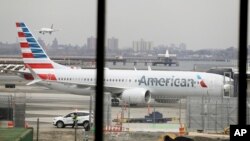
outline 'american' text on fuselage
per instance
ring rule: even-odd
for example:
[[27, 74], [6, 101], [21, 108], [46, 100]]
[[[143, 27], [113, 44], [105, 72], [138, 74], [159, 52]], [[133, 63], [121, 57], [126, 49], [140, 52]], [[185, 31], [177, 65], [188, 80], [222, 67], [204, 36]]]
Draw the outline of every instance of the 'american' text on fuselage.
[[174, 87], [172, 86], [179, 87], [194, 87], [195, 81], [194, 79], [188, 78], [190, 79], [182, 78], [176, 78], [173, 76], [170, 78], [166, 78], [148, 77], [148, 78], [143, 75], [139, 80], [139, 85], [152, 86], [170, 86]]

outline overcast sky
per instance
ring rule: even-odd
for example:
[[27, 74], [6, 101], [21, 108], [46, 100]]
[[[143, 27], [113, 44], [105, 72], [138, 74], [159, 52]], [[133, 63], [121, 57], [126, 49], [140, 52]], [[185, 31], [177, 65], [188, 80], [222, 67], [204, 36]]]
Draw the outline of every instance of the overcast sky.
[[[154, 45], [166, 44], [164, 45], [185, 43], [188, 49], [194, 49], [211, 48], [216, 49], [221, 48], [221, 49], [233, 46], [237, 48], [238, 44], [239, 0], [107, 0], [107, 37], [115, 37], [119, 39], [119, 48], [132, 46], [132, 40], [139, 40], [142, 38], [147, 41], [152, 41]], [[15, 25], [15, 21], [22, 21], [27, 24], [35, 36], [43, 39], [46, 43], [50, 43], [56, 37], [60, 44], [82, 45], [86, 43], [87, 38], [91, 36], [96, 36], [96, 26], [97, 0], [0, 0], [0, 15], [1, 21], [0, 32], [0, 41], [12, 43], [17, 41], [17, 35]], [[36, 31], [42, 27], [49, 27], [54, 23], [54, 27], [61, 30], [50, 35], [48, 34], [44, 35], [40, 34]]]

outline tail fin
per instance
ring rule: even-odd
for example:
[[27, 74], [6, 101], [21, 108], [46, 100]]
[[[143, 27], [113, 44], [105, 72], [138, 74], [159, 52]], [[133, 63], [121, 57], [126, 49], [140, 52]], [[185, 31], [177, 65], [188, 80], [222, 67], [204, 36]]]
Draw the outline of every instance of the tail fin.
[[51, 26], [51, 29], [53, 29], [53, 23]]
[[23, 22], [17, 22], [16, 25], [18, 33], [18, 36], [20, 44], [22, 56], [24, 63], [24, 64], [27, 68], [28, 65], [31, 69], [63, 69], [70, 68], [54, 62], [50, 59], [44, 50], [28, 28]]
[[169, 52], [170, 51], [166, 50], [165, 57], [170, 57]]

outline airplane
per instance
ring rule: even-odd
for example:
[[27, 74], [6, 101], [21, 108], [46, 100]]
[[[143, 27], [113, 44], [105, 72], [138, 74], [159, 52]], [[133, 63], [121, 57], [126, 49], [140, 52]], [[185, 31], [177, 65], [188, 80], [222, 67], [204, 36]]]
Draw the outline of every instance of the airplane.
[[53, 27], [53, 23], [50, 28], [41, 28], [39, 31], [39, 33], [43, 34], [47, 33], [52, 34], [52, 32], [59, 31], [58, 29], [54, 29]]
[[167, 58], [172, 57], [176, 57], [176, 54], [169, 54], [169, 51], [167, 49], [165, 54], [158, 54], [158, 57], [162, 57]]
[[[160, 101], [162, 97], [168, 97], [172, 96], [179, 97], [195, 96], [212, 95], [221, 96], [232, 93], [233, 91], [232, 79], [221, 75], [203, 72], [183, 71], [159, 71], [148, 69], [150, 70], [116, 70], [105, 68], [104, 88], [106, 92], [110, 93], [112, 97], [112, 105], [118, 106], [122, 101], [131, 104], [148, 104], [153, 97], [156, 101]], [[23, 72], [19, 71], [20, 75], [28, 80], [32, 80], [26, 85], [38, 84], [53, 89], [74, 94], [83, 95], [89, 95], [94, 92], [96, 83], [96, 69], [74, 69], [57, 63], [52, 61], [28, 28], [24, 22], [17, 22], [16, 24], [21, 51], [24, 64], [25, 67]]]

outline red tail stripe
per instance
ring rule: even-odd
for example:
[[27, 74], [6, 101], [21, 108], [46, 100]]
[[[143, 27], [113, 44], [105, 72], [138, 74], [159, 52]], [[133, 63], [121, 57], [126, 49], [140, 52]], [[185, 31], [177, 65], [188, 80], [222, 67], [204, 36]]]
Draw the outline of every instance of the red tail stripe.
[[20, 43], [21, 48], [29, 48], [29, 44], [27, 43]]
[[18, 32], [18, 37], [25, 37], [25, 34], [22, 32]]
[[20, 23], [16, 23], [16, 27], [20, 27]]
[[23, 58], [34, 58], [33, 54], [31, 53], [22, 53]]
[[33, 69], [53, 69], [53, 65], [48, 63], [31, 63], [33, 64], [29, 63], [26, 63], [25, 65], [27, 68], [27, 65], [31, 67]]
[[34, 76], [33, 78], [32, 74], [26, 74], [25, 72], [24, 77], [26, 80], [34, 80]]
[[53, 74], [38, 74], [38, 75], [41, 79], [48, 80], [57, 80], [55, 75]]

